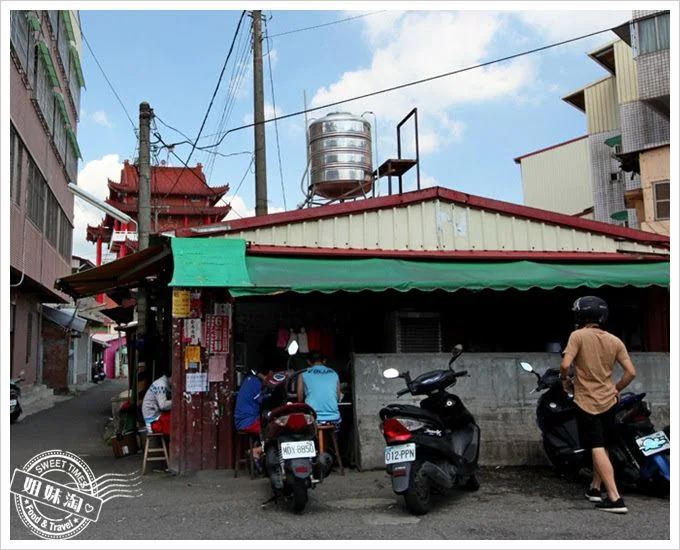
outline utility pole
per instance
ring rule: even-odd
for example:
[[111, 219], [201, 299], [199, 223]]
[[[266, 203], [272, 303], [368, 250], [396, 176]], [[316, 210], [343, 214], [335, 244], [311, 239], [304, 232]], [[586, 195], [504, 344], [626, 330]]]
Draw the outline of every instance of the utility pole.
[[254, 115], [255, 173], [256, 195], [255, 216], [267, 215], [267, 186], [264, 114], [264, 94], [263, 75], [261, 19], [262, 15], [260, 10], [252, 10], [253, 57], [254, 87]]
[[[153, 113], [148, 102], [141, 102], [139, 108], [139, 160], [138, 165], [139, 177], [138, 214], [138, 251], [148, 249], [151, 219], [150, 194], [150, 123]], [[142, 285], [138, 288], [137, 305], [137, 341], [142, 345], [137, 347], [137, 369], [135, 376], [136, 387], [132, 397], [134, 405], [137, 401], [140, 390], [145, 389], [146, 379], [146, 361], [148, 346], [146, 341], [147, 331], [148, 296], [146, 287]]]

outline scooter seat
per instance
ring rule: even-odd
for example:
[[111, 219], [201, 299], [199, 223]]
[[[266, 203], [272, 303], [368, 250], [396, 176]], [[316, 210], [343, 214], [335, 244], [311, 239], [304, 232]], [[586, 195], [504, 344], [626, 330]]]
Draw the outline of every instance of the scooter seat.
[[384, 421], [386, 418], [401, 417], [426, 420], [443, 428], [444, 426], [440, 417], [436, 414], [426, 409], [417, 406], [406, 404], [391, 404], [380, 410], [379, 416]]

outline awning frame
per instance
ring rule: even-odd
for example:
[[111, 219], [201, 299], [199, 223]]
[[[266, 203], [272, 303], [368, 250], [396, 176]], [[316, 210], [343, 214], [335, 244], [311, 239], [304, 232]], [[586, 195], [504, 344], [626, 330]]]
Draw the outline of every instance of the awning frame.
[[158, 276], [162, 271], [171, 255], [171, 248], [162, 244], [150, 247], [141, 251], [91, 269], [85, 270], [69, 276], [55, 280], [55, 288], [77, 299], [94, 295], [108, 293], [122, 289], [140, 287], [148, 284], [146, 278], [152, 276]]

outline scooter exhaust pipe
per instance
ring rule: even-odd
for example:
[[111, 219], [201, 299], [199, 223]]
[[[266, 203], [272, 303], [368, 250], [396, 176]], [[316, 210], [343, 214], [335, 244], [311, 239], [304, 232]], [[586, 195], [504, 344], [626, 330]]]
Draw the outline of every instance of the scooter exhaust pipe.
[[446, 489], [450, 489], [453, 485], [453, 478], [432, 462], [425, 462], [421, 467], [424, 474], [431, 479], [432, 482]]
[[317, 463], [320, 475], [319, 477], [325, 478], [331, 473], [333, 462], [332, 456], [328, 453], [324, 452], [320, 453], [317, 459]]

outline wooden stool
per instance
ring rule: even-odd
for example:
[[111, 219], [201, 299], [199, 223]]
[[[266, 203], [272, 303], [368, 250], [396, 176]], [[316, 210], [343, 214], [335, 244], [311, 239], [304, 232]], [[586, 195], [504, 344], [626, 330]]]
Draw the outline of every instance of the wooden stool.
[[[146, 441], [144, 451], [142, 470], [142, 475], [144, 475], [146, 470], [147, 462], [156, 461], [165, 461], [168, 468], [169, 466], [169, 460], [167, 448], [165, 440], [165, 434], [159, 433], [146, 433]], [[160, 446], [157, 445], [152, 447], [151, 443], [152, 440], [157, 442], [160, 441]], [[161, 456], [155, 456], [157, 455], [163, 455]]]
[[[255, 467], [253, 453], [254, 444], [257, 438], [254, 434], [246, 432], [237, 431], [235, 446], [234, 461], [234, 477], [238, 477], [238, 471], [242, 462], [248, 462], [248, 468], [251, 478], [253, 478], [255, 474]], [[245, 451], [241, 442], [246, 438], [249, 452], [247, 458], [242, 457]]]
[[340, 452], [336, 431], [335, 425], [330, 424], [318, 426], [318, 431], [319, 453], [320, 454], [324, 452], [325, 446], [325, 438], [324, 434], [327, 432], [330, 432], [335, 453], [336, 459], [340, 467], [341, 475], [345, 475], [341, 457]]

